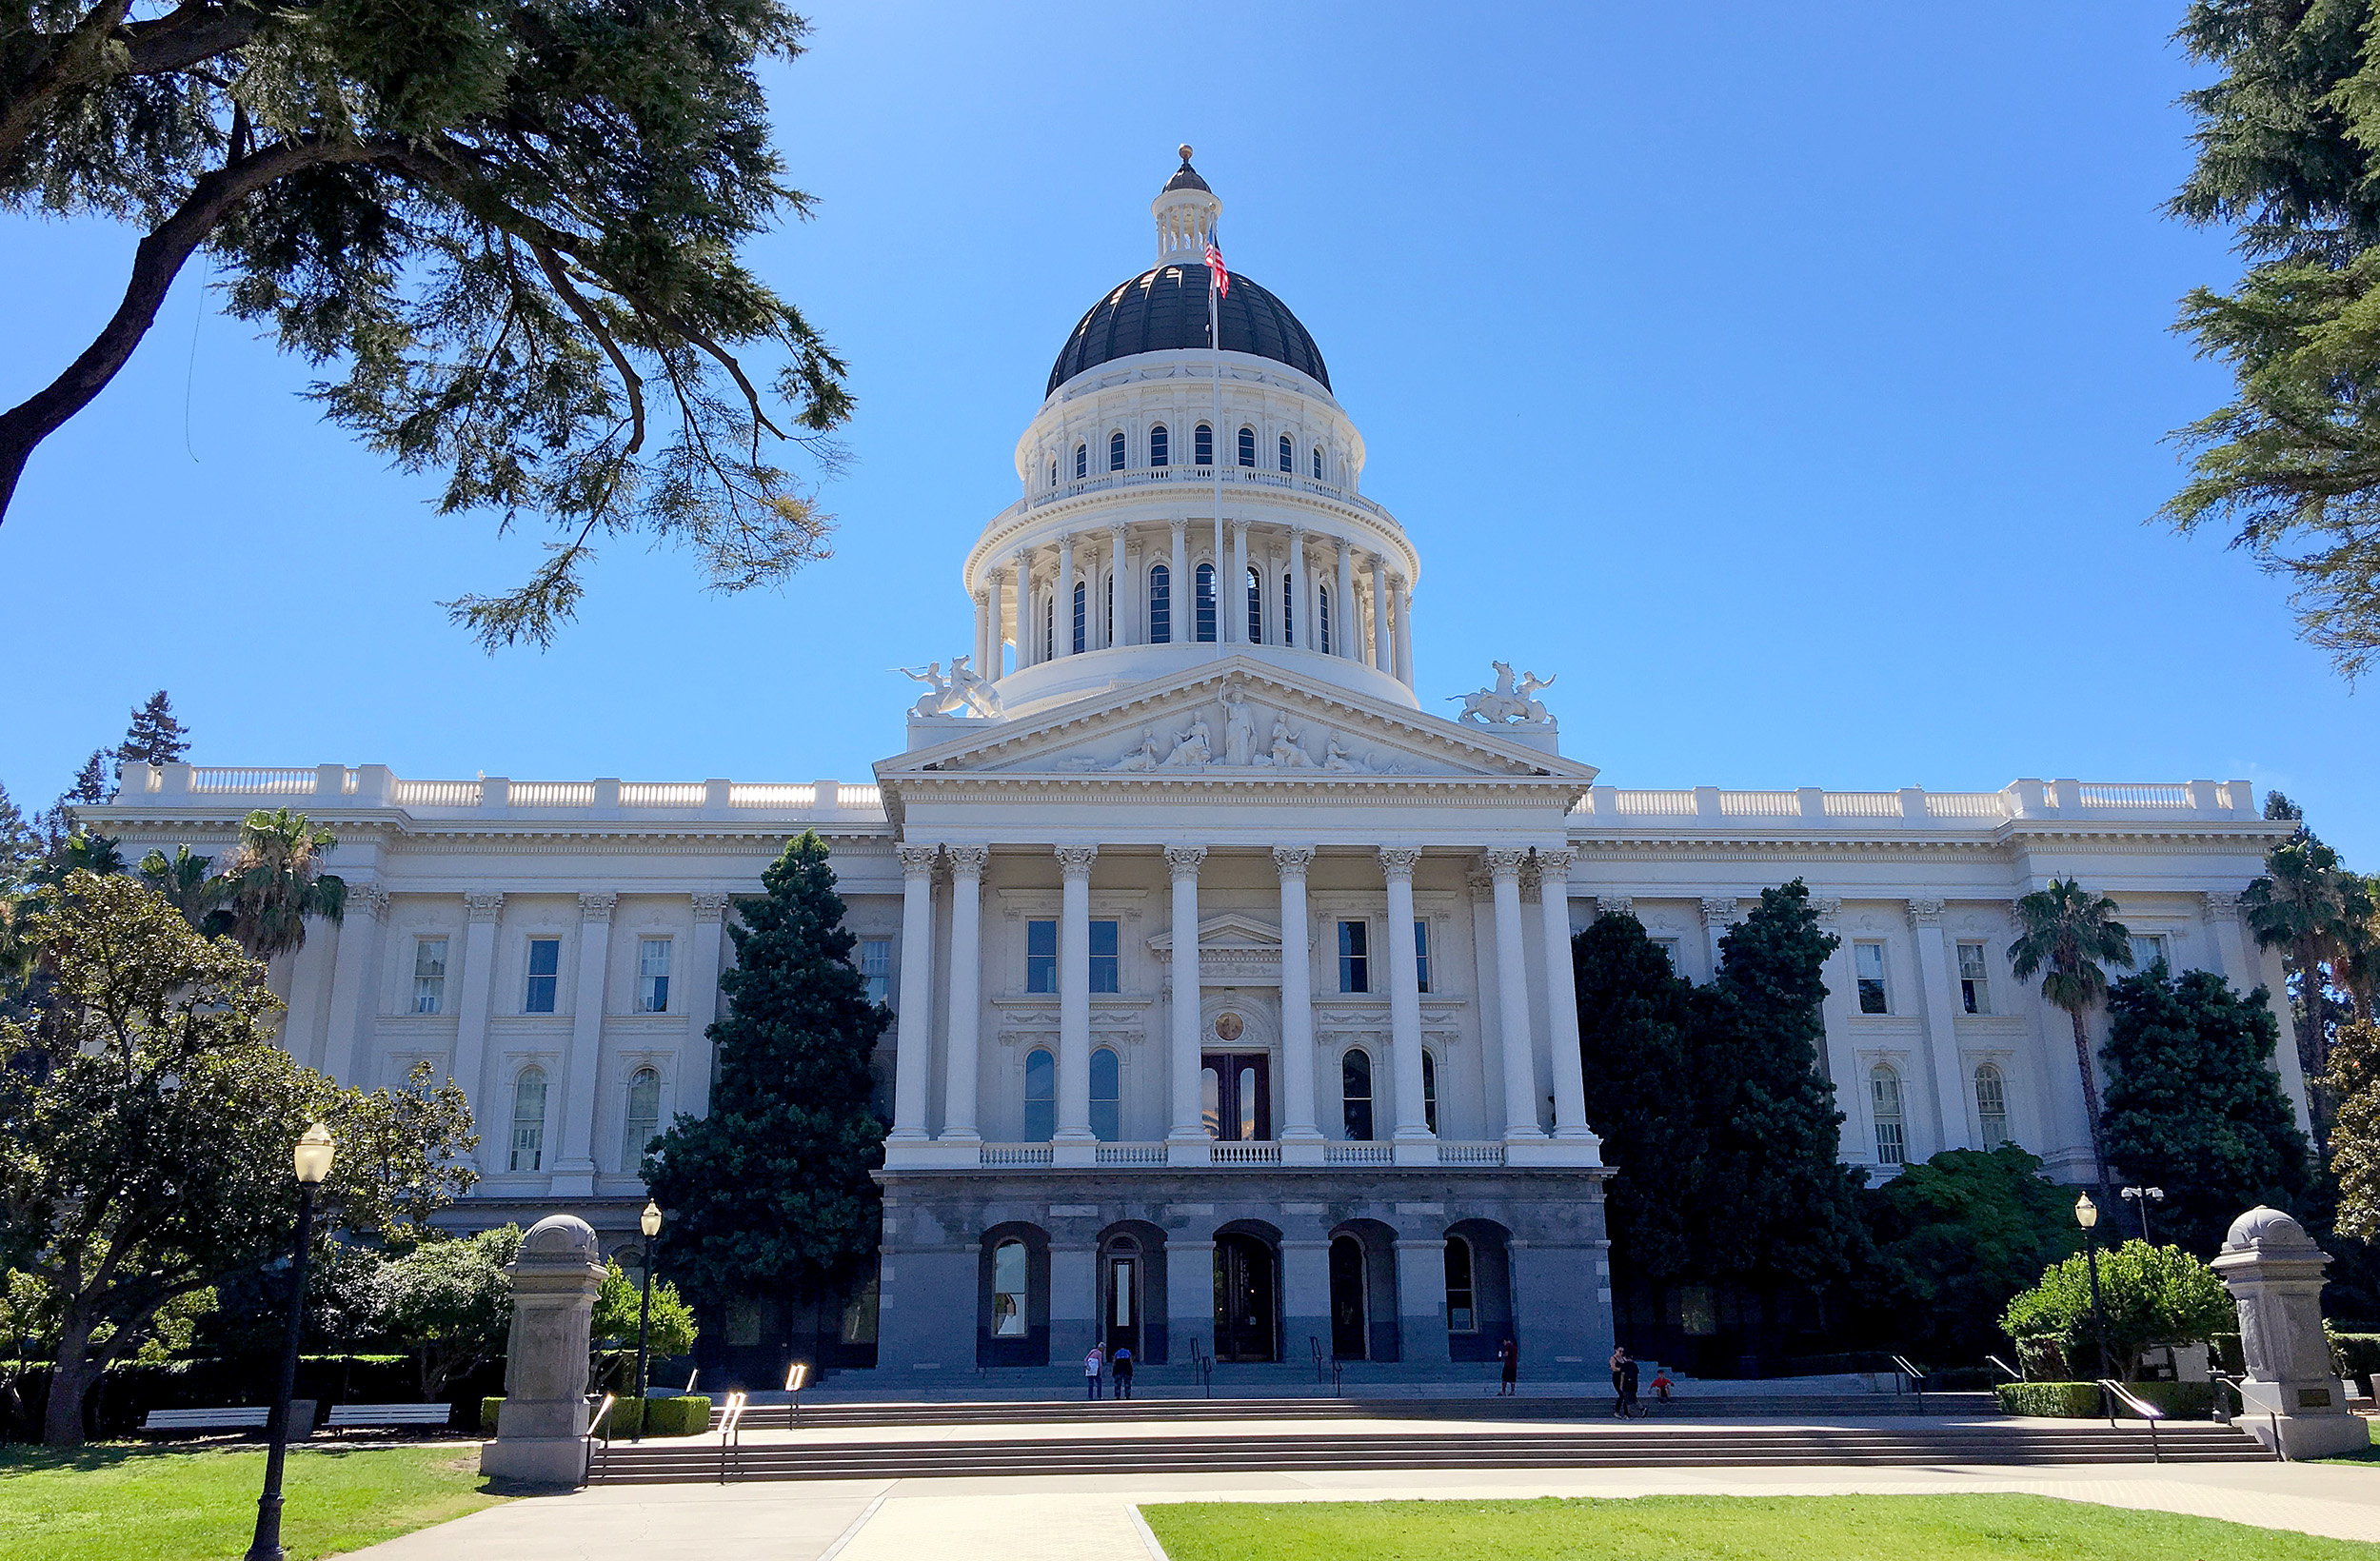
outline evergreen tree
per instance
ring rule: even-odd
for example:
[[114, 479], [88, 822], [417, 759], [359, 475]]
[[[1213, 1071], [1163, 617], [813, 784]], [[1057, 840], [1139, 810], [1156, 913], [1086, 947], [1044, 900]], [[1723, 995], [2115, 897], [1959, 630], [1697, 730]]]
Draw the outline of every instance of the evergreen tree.
[[2016, 1145], [2005, 1143], [1993, 1151], [1950, 1150], [1904, 1169], [1888, 1183], [1859, 1195], [1877, 1257], [1854, 1281], [1875, 1337], [1932, 1361], [1976, 1361], [2001, 1345], [1999, 1320], [2011, 1298], [2082, 1245], [2070, 1193], [2041, 1176], [2042, 1160]]
[[22, 882], [41, 855], [42, 843], [36, 828], [9, 795], [4, 785], [0, 785], [0, 892]]
[[112, 753], [119, 765], [143, 761], [156, 766], [180, 761], [189, 748], [188, 730], [173, 716], [168, 692], [161, 689], [132, 711], [127, 736]]
[[699, 1304], [715, 1308], [739, 1295], [777, 1295], [801, 1303], [835, 1294], [860, 1274], [877, 1248], [881, 1197], [868, 1173], [881, 1164], [885, 1123], [870, 1109], [872, 1051], [892, 1015], [868, 1000], [823, 841], [805, 832], [764, 874], [764, 897], [738, 902], [742, 925], [731, 927], [738, 961], [720, 978], [731, 1011], [708, 1030], [719, 1059], [708, 1116], [680, 1115], [648, 1152], [642, 1169], [654, 1196], [670, 1212], [669, 1238], [660, 1248], [660, 1262]]
[[2111, 1030], [2101, 1055], [2108, 1076], [2102, 1136], [2113, 1166], [2128, 1183], [2165, 1188], [2168, 1199], [2153, 1216], [2165, 1227], [2155, 1235], [2210, 1255], [2239, 1212], [2264, 1202], [2305, 1215], [2311, 1178], [2308, 1143], [2271, 1068], [2280, 1032], [2261, 986], [2243, 998], [2216, 973], [2193, 970], [2175, 977], [2162, 962], [2110, 987]]
[[2330, 1054], [2330, 1071], [2319, 1082], [2337, 1105], [2330, 1140], [2330, 1170], [2337, 1183], [2336, 1229], [2366, 1243], [2380, 1237], [2380, 1024], [2362, 1018], [2339, 1027]]
[[1686, 1037], [1693, 990], [1634, 916], [1606, 913], [1573, 939], [1588, 1122], [1602, 1138], [1604, 1159], [1619, 1168], [1606, 1187], [1606, 1212], [1616, 1271], [1651, 1281], [1684, 1273], [1691, 1260], [1686, 1221], [1705, 1139], [1694, 1107], [1697, 1092]]
[[67, 793], [60, 800], [61, 806], [103, 803], [109, 800], [113, 790], [109, 756], [106, 750], [94, 750], [86, 761]]

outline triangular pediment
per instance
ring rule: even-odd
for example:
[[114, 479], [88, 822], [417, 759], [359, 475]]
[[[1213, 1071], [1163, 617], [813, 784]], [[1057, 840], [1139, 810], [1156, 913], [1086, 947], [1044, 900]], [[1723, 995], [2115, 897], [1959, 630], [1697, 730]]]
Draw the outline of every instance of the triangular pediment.
[[[1198, 924], [1198, 941], [1202, 955], [1240, 954], [1278, 958], [1281, 944], [1280, 930], [1276, 923], [1239, 912], [1227, 911], [1202, 919]], [[1170, 927], [1146, 939], [1147, 947], [1160, 959], [1170, 959], [1174, 947], [1174, 934]]]
[[1482, 727], [1440, 719], [1246, 657], [1228, 657], [1180, 675], [1108, 691], [1029, 718], [993, 723], [878, 766], [880, 777], [1096, 778], [1104, 782], [1199, 783], [1495, 780], [1587, 785], [1595, 768], [1541, 752]]

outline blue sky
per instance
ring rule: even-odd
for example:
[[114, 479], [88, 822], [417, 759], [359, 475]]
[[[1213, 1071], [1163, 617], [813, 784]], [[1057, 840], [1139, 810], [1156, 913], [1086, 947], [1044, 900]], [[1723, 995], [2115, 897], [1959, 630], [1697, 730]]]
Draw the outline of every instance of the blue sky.
[[[2291, 791], [2355, 865], [2380, 866], [2370, 709], [2293, 637], [2281, 588], [2220, 544], [2145, 524], [2178, 480], [2167, 432], [2220, 402], [2227, 379], [2167, 331], [2181, 292], [2235, 274], [2227, 241], [2159, 214], [2190, 158], [2177, 95], [2194, 76], [2166, 38], [2179, 6], [1432, 6], [948, 7], [821, 3], [810, 54], [768, 77], [792, 180], [818, 197], [817, 217], [757, 243], [751, 262], [806, 310], [853, 365], [852, 469], [827, 489], [839, 551], [775, 592], [706, 596], [685, 558], [615, 543], [577, 622], [550, 652], [480, 653], [434, 604], [525, 574], [541, 539], [430, 512], [427, 484], [392, 474], [299, 398], [310, 373], [216, 312], [192, 271], [118, 383], [36, 456], [0, 537], [17, 700], [0, 733], [0, 783], [43, 804], [152, 688], [169, 687], [205, 763], [386, 762], [407, 777], [859, 779], [898, 744], [913, 685], [889, 669], [964, 650], [971, 629], [957, 565], [983, 521], [1016, 496], [1012, 449], [1074, 319], [1152, 255], [1147, 206], [1184, 139], [1223, 202], [1230, 260], [1299, 312], [1371, 448], [1365, 490], [1399, 516], [1422, 552], [1416, 662], [1426, 704], [1482, 682], [1491, 657], [1556, 674], [1564, 748], [1619, 785], [1989, 789], [2020, 775], [2124, 780], [2245, 777]], [[14, 402], [66, 364], [114, 303], [133, 237], [100, 224], [0, 223], [0, 295], [20, 302], [0, 343], [0, 398]]]

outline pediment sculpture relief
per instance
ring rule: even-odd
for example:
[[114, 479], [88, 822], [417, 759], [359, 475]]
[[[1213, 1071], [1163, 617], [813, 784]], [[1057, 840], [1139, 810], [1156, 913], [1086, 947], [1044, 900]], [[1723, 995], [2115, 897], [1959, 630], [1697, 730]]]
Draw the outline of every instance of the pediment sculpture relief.
[[[1301, 728], [1292, 724], [1287, 711], [1269, 711], [1251, 703], [1236, 686], [1220, 695], [1220, 746], [1216, 743], [1215, 707], [1195, 706], [1182, 726], [1170, 731], [1158, 725], [1142, 726], [1136, 743], [1119, 758], [1104, 761], [1093, 756], [1078, 756], [1063, 761], [1062, 767], [1101, 773], [1144, 774], [1180, 770], [1295, 770], [1347, 774], [1406, 774], [1394, 762], [1382, 762], [1378, 752], [1358, 752], [1342, 733], [1327, 728]], [[1255, 741], [1260, 719], [1271, 717], [1262, 747]]]

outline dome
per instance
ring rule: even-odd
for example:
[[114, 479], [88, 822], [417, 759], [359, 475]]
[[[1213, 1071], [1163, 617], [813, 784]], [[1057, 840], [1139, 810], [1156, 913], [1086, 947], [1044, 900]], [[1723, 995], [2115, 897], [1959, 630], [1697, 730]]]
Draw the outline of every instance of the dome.
[[2254, 1247], [2307, 1248], [2314, 1245], [2300, 1223], [2285, 1212], [2266, 1206], [2260, 1206], [2243, 1214], [2231, 1227], [2224, 1244], [2226, 1250], [2245, 1251]]
[[[1089, 310], [1073, 331], [1051, 370], [1047, 390], [1098, 365], [1140, 353], [1207, 347], [1207, 273], [1202, 265], [1162, 264], [1119, 286]], [[1290, 310], [1266, 289], [1235, 272], [1219, 308], [1222, 349], [1278, 361], [1329, 386], [1328, 371], [1311, 336]]]

